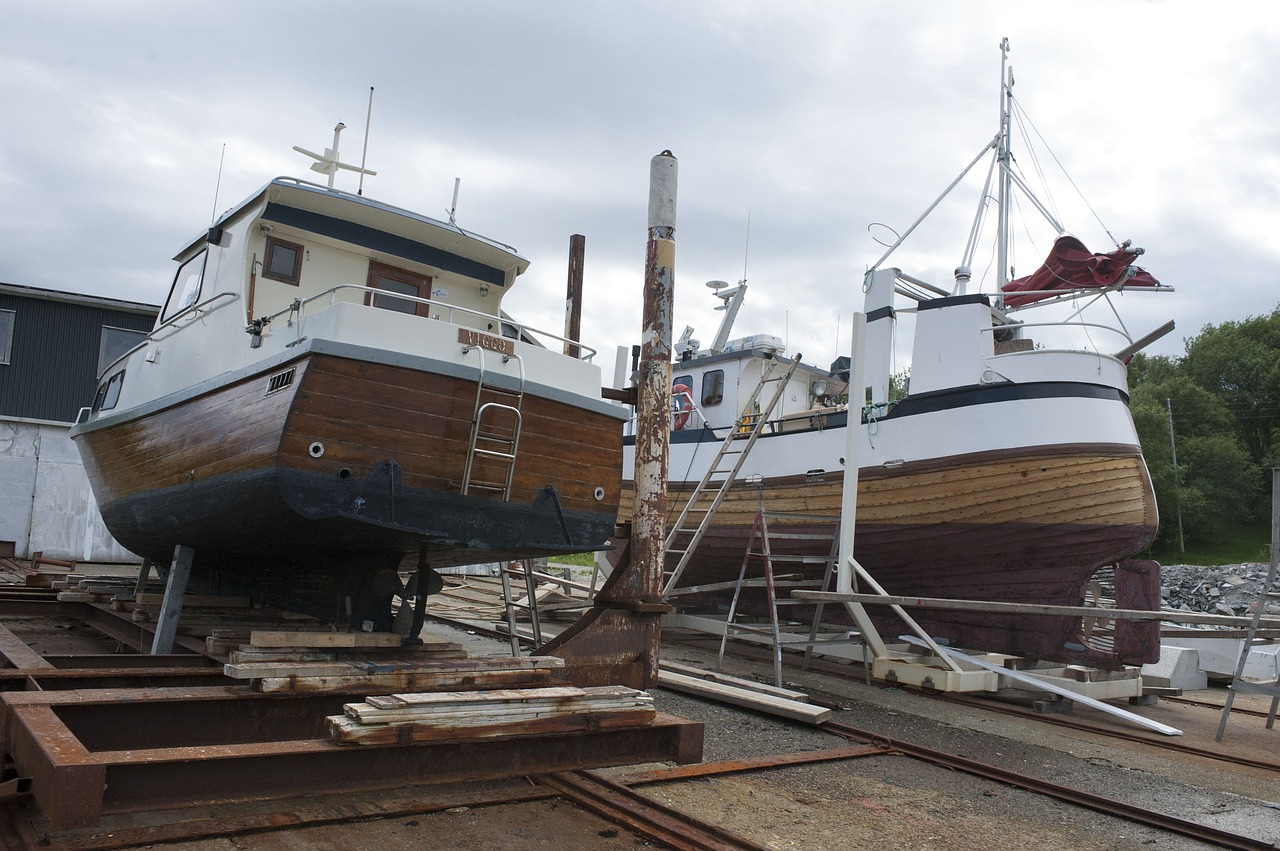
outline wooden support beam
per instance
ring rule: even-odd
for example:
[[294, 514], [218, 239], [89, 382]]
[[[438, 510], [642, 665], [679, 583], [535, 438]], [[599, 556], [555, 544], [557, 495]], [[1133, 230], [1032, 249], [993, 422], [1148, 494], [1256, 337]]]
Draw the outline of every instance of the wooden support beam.
[[175, 637], [177, 633], [178, 621], [194, 555], [194, 548], [179, 544], [175, 549], [173, 561], [168, 573], [164, 598], [158, 618], [150, 655], [169, 654], [172, 650]]

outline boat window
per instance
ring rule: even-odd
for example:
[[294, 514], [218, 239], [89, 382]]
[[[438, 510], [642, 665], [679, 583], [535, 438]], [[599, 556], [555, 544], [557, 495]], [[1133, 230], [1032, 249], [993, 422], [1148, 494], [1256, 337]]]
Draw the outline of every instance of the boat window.
[[148, 334], [140, 331], [104, 326], [101, 330], [97, 370], [95, 374], [99, 375], [120, 357], [145, 339]]
[[115, 373], [106, 381], [100, 385], [93, 404], [93, 411], [99, 411], [111, 410], [117, 405], [126, 371], [122, 370]]
[[673, 385], [682, 384], [686, 387], [691, 389], [694, 385], [693, 379], [691, 375], [684, 375], [673, 378]]
[[16, 313], [11, 310], [0, 310], [0, 364], [6, 364], [10, 363]]
[[295, 286], [299, 286], [301, 268], [304, 252], [304, 246], [269, 237], [266, 240], [266, 251], [262, 271], [263, 277]]
[[[368, 286], [378, 290], [421, 298], [429, 298], [431, 293], [431, 278], [375, 262], [371, 262]], [[423, 316], [429, 316], [430, 304], [370, 292], [365, 302], [379, 308]]]
[[162, 321], [166, 321], [197, 302], [200, 294], [207, 252], [202, 250], [179, 267], [162, 316]]
[[723, 402], [724, 384], [724, 370], [713, 370], [706, 372], [703, 376], [701, 402], [702, 407], [713, 407]]

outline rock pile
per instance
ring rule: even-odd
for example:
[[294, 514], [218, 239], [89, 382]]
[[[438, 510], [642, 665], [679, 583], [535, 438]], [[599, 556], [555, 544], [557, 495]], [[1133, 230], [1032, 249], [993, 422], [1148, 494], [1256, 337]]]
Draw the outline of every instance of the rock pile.
[[1271, 589], [1264, 588], [1269, 566], [1262, 562], [1211, 567], [1187, 565], [1161, 565], [1162, 596], [1165, 608], [1180, 611], [1249, 616], [1256, 605], [1262, 605], [1267, 614], [1280, 614], [1280, 578]]

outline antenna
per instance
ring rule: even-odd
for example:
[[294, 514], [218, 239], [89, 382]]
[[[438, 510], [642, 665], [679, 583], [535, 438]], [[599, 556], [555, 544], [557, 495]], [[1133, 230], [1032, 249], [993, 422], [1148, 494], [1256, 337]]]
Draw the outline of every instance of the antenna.
[[455, 218], [458, 198], [460, 185], [460, 178], [455, 176], [455, 183], [452, 201], [448, 214], [449, 222], [456, 227], [456, 220]]
[[744, 269], [741, 282], [739, 283], [745, 283], [747, 279], [747, 269], [749, 249], [751, 216], [751, 210], [748, 211], [746, 234], [746, 239], [744, 247]]
[[369, 93], [369, 99], [366, 120], [366, 125], [360, 170], [359, 171], [360, 175], [357, 194], [362, 196], [363, 192], [363, 182], [365, 174], [368, 173], [365, 167], [367, 160], [367, 154], [369, 134], [374, 89], [371, 85]]
[[216, 221], [218, 206], [218, 201], [220, 190], [220, 184], [225, 156], [226, 143], [224, 141], [222, 148], [215, 187], [215, 192], [212, 215], [211, 216], [211, 224]]
[[328, 187], [333, 189], [335, 173], [340, 169], [352, 171], [375, 176], [377, 172], [363, 167], [351, 165], [340, 161], [338, 152], [340, 132], [347, 126], [340, 121], [334, 128], [333, 148], [325, 148], [324, 154], [319, 154], [298, 146], [294, 145], [292, 149], [316, 160], [310, 167], [314, 171], [328, 176]]

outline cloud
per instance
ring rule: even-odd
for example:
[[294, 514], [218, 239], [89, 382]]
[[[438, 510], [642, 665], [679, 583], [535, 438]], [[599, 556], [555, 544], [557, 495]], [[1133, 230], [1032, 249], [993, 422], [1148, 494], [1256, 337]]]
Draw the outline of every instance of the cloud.
[[[1280, 172], [1275, 81], [1280, 74], [1280, 24], [1261, 1], [1223, 11], [1192, 2], [1079, 2], [1066, 7], [1000, 3], [673, 2], [611, 3], [428, 2], [354, 7], [329, 0], [259, 4], [233, 0], [202, 12], [166, 2], [11, 4], [0, 40], [0, 107], [9, 122], [0, 144], [0, 280], [150, 302], [162, 301], [174, 268], [169, 258], [223, 211], [278, 174], [312, 175], [292, 146], [324, 148], [342, 119], [344, 158], [359, 160], [370, 86], [375, 88], [366, 194], [442, 218], [460, 177], [459, 223], [518, 248], [534, 263], [507, 303], [507, 310], [548, 331], [561, 328], [569, 234], [587, 235], [584, 336], [606, 354], [638, 337], [649, 158], [668, 147], [680, 160], [676, 323], [709, 340], [719, 319], [703, 281], [749, 279], [738, 332], [786, 335], [818, 363], [837, 355], [836, 330], [859, 307], [861, 274], [883, 251], [866, 230], [875, 221], [903, 231], [995, 134], [1000, 37], [1011, 38], [1016, 96], [1090, 204], [1076, 207], [1070, 186], [1053, 194], [1069, 229], [1104, 249], [1107, 229], [1148, 248], [1147, 267], [1179, 291], [1166, 297], [1122, 299], [1138, 334], [1173, 314], [1181, 329], [1270, 311], [1275, 306]], [[898, 261], [943, 284], [950, 280], [979, 199], [968, 183], [915, 236]], [[1025, 272], [1048, 247], [1042, 238], [1016, 255]], [[1152, 350], [1177, 355], [1180, 335], [1170, 335]], [[991, 266], [985, 247], [974, 271]]]

